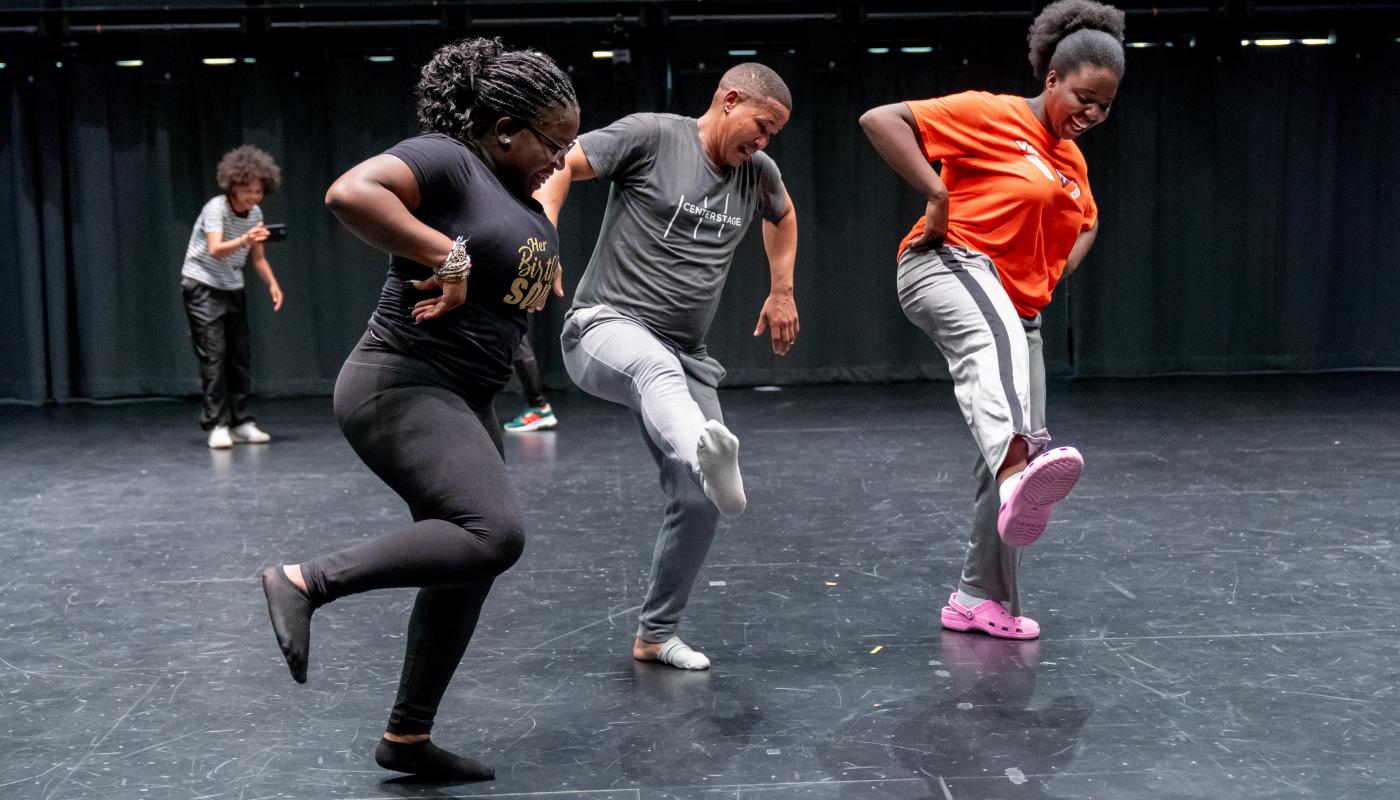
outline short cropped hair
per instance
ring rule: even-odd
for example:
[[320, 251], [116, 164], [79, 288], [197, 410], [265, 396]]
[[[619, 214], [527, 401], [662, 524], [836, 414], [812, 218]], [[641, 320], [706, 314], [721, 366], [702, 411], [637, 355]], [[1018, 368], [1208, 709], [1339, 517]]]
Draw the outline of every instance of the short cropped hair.
[[252, 145], [242, 145], [224, 155], [217, 166], [216, 179], [220, 190], [225, 194], [231, 194], [236, 186], [250, 183], [254, 180], [260, 181], [265, 194], [272, 194], [280, 188], [282, 178], [280, 168], [270, 154]]
[[1035, 77], [1043, 81], [1051, 69], [1062, 76], [1088, 64], [1108, 69], [1121, 76], [1126, 68], [1122, 44], [1125, 28], [1125, 13], [1114, 7], [1090, 0], [1059, 0], [1045, 7], [1032, 24], [1028, 33], [1029, 59]]
[[746, 62], [735, 66], [726, 71], [720, 80], [719, 86], [721, 90], [736, 90], [754, 98], [771, 100], [781, 105], [790, 112], [792, 108], [792, 95], [787, 85], [775, 71], [765, 65], [754, 62]]

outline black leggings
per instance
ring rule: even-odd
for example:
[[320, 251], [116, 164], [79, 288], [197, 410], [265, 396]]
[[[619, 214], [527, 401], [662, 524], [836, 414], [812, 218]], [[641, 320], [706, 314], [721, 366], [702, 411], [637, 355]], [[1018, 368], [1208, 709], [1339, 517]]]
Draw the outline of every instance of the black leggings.
[[343, 366], [334, 391], [334, 412], [345, 436], [362, 461], [407, 503], [415, 523], [394, 532], [302, 564], [312, 602], [319, 605], [350, 594], [392, 587], [421, 587], [409, 622], [405, 658], [398, 694], [386, 729], [400, 735], [429, 733], [442, 697], [466, 649], [494, 578], [516, 563], [524, 547], [521, 509], [503, 461], [500, 428], [489, 401], [478, 407], [468, 403], [431, 365], [391, 352], [367, 333]]

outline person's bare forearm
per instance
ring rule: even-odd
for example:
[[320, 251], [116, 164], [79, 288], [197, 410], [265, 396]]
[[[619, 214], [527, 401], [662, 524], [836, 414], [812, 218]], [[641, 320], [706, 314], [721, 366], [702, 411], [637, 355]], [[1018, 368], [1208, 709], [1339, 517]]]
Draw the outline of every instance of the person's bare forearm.
[[246, 234], [232, 239], [224, 240], [219, 232], [220, 241], [209, 245], [210, 255], [216, 259], [222, 260], [236, 253], [246, 247], [251, 246], [252, 242], [248, 238]]
[[555, 172], [535, 194], [536, 201], [540, 202], [547, 216], [557, 228], [560, 211], [574, 181], [595, 179], [596, 174], [584, 153], [581, 145], [577, 145], [566, 155], [563, 168]]
[[1067, 277], [1075, 271], [1093, 246], [1098, 230], [1098, 223], [1096, 220], [1094, 226], [1080, 234], [1072, 248], [1062, 275], [1062, 279]]
[[572, 171], [566, 159], [564, 168], [555, 172], [535, 194], [535, 198], [540, 202], [546, 215], [557, 228], [560, 211], [568, 195], [572, 181], [571, 175]]
[[920, 145], [920, 138], [911, 113], [902, 102], [870, 109], [861, 116], [859, 123], [878, 155], [926, 199], [946, 199], [948, 192], [940, 177], [928, 161]]
[[268, 287], [276, 286], [278, 283], [274, 273], [269, 263], [266, 258], [258, 258], [253, 261], [254, 270], [260, 280]]
[[798, 243], [798, 228], [795, 210], [789, 201], [788, 213], [776, 223], [765, 222], [762, 227], [764, 248], [768, 258], [770, 271], [770, 294], [785, 294], [790, 296], [793, 292], [796, 255]]
[[383, 185], [348, 174], [331, 186], [326, 197], [326, 206], [354, 235], [373, 247], [434, 268], [443, 263], [453, 243], [451, 239], [418, 220], [395, 194]]

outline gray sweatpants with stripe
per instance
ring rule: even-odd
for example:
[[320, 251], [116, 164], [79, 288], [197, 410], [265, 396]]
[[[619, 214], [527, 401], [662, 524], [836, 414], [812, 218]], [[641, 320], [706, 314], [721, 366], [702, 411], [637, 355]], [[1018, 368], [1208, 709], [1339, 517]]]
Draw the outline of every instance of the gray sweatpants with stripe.
[[1040, 318], [1021, 319], [999, 281], [992, 260], [983, 254], [947, 244], [927, 253], [906, 253], [899, 263], [898, 288], [901, 305], [907, 317], [930, 337], [949, 363], [956, 398], [980, 452], [973, 472], [978, 484], [971, 535], [958, 589], [970, 595], [1004, 602], [1013, 615], [1021, 614], [1018, 581], [1020, 551], [1002, 543], [996, 527], [1000, 502], [996, 474], [1014, 437], [1026, 438], [1032, 455], [1050, 442], [1045, 427], [1045, 382]]
[[697, 359], [665, 344], [640, 323], [604, 305], [571, 310], [560, 336], [564, 363], [569, 375], [581, 389], [602, 399], [629, 407], [640, 423], [646, 443], [659, 470], [661, 487], [669, 498], [654, 551], [648, 591], [642, 606], [637, 638], [647, 642], [662, 642], [674, 636], [681, 614], [713, 540], [721, 515], [703, 491], [696, 447], [706, 420], [723, 421], [716, 389], [725, 372], [715, 358]]

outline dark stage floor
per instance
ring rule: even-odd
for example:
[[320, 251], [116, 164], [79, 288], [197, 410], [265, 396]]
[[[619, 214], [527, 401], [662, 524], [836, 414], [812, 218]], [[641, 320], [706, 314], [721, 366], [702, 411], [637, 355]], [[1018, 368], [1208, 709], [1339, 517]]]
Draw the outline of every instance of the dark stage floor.
[[1400, 456], [1394, 448], [1400, 375], [1092, 382], [1051, 385], [1051, 430], [1086, 453], [1087, 474], [1026, 562], [1029, 611], [1045, 625], [1041, 642], [1017, 644], [940, 631], [935, 617], [955, 577], [970, 510], [972, 446], [945, 384], [726, 392], [723, 399], [742, 446], [751, 512], [722, 531], [682, 632], [716, 664], [706, 675], [635, 664], [628, 654], [662, 499], [631, 417], [578, 395], [557, 397], [561, 429], [510, 439], [509, 462], [528, 505], [529, 546], [520, 564], [498, 582], [477, 636], [443, 705], [436, 739], [496, 766], [494, 783], [434, 788], [390, 782], [371, 758], [398, 676], [410, 590], [350, 597], [316, 616], [309, 685], [293, 685], [274, 643], [255, 576], [265, 564], [303, 557], [398, 526], [407, 516], [395, 497], [360, 465], [336, 431], [326, 399], [258, 402], [261, 421], [277, 441], [218, 453], [205, 449], [190, 403], [0, 409], [0, 798], [369, 798], [494, 796], [654, 800], [666, 798], [861, 798], [981, 800], [988, 798], [1400, 798], [1397, 538], [1400, 534]]

